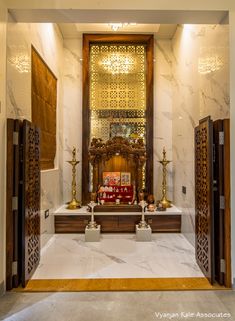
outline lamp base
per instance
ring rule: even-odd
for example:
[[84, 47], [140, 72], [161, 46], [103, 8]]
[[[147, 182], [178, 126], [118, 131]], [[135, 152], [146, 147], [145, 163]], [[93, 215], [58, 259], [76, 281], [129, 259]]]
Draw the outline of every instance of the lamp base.
[[141, 220], [138, 225], [139, 230], [140, 229], [144, 229], [148, 228], [148, 225], [145, 220]]
[[81, 208], [80, 203], [80, 202], [75, 199], [72, 199], [68, 204], [67, 209], [71, 209], [71, 210], [79, 208]]
[[162, 204], [162, 207], [167, 208], [173, 207], [171, 205], [171, 201], [170, 201], [165, 198], [164, 197], [161, 201], [160, 199], [160, 203]]

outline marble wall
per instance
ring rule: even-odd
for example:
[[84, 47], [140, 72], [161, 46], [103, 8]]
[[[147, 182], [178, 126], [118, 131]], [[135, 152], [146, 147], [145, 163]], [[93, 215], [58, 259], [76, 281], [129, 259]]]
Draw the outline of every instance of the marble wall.
[[[60, 166], [61, 162], [62, 148], [63, 114], [62, 99], [63, 91], [62, 82], [63, 50], [63, 40], [57, 26], [52, 24], [24, 24], [12, 22], [8, 24], [7, 37], [7, 117], [31, 120], [31, 44], [36, 49], [50, 68], [57, 78], [57, 145], [57, 149], [55, 163], [55, 169], [41, 172], [41, 221], [42, 245], [44, 245], [49, 235], [53, 232], [54, 226], [52, 213], [62, 202], [62, 191], [60, 179], [63, 170]], [[49, 218], [45, 219], [44, 212], [48, 208], [50, 212]]]
[[[168, 168], [168, 198], [183, 210], [183, 231], [192, 243], [194, 239], [194, 145], [194, 128], [197, 124], [199, 119], [210, 114], [213, 119], [229, 117], [228, 27], [215, 25], [186, 25], [178, 27], [173, 40], [155, 40], [154, 58], [154, 194], [158, 200], [161, 196], [161, 185], [162, 175], [161, 166], [158, 162], [162, 156], [162, 148], [166, 146], [167, 158], [173, 161]], [[42, 172], [42, 210], [49, 208], [53, 211], [57, 206], [71, 199], [71, 167], [66, 161], [71, 159], [71, 153], [73, 146], [77, 148], [77, 157], [80, 162], [77, 168], [77, 181], [78, 199], [81, 199], [82, 141], [82, 38], [70, 39], [63, 40], [56, 27], [51, 24], [20, 24], [10, 23], [8, 31], [7, 95], [8, 117], [23, 118], [31, 119], [30, 74], [30, 48], [32, 43], [48, 64], [58, 79], [58, 144], [55, 170]], [[52, 231], [50, 221], [45, 222], [42, 217], [43, 231]], [[186, 194], [182, 194], [182, 186], [186, 186]]]
[[63, 198], [64, 202], [71, 200], [71, 180], [72, 178], [71, 165], [65, 161], [71, 160], [73, 147], [76, 147], [77, 153], [77, 158], [80, 162], [77, 166], [77, 199], [81, 201], [82, 175], [82, 100], [82, 35], [81, 38], [75, 39], [64, 39], [64, 53], [63, 76], [63, 88], [64, 92], [63, 99], [63, 120], [64, 124], [63, 137], [63, 156], [61, 164], [63, 168]]
[[[172, 70], [173, 104], [172, 108], [173, 160], [174, 192], [174, 204], [182, 209], [183, 213], [182, 228], [183, 232], [193, 244], [194, 242], [194, 224], [195, 218], [194, 201], [194, 129], [200, 119], [209, 115], [215, 120], [219, 118], [229, 118], [229, 39], [228, 26], [223, 25], [186, 25], [178, 27], [172, 42], [173, 59]], [[182, 194], [182, 186], [186, 186], [186, 194]]]
[[[64, 147], [63, 154], [63, 188], [64, 202], [68, 201], [71, 196], [71, 170], [70, 165], [65, 162], [71, 158], [71, 151], [74, 145], [78, 150], [77, 157], [80, 161], [82, 158], [82, 37], [77, 39], [64, 39], [64, 67], [63, 72], [64, 94], [63, 100], [64, 120], [64, 130], [63, 143]], [[166, 147], [167, 157], [172, 160], [172, 90], [170, 76], [171, 78], [172, 63], [169, 58], [171, 54], [171, 41], [163, 40], [155, 41], [154, 85], [154, 194], [158, 200], [161, 196], [161, 190], [160, 186], [162, 177], [161, 166], [158, 162], [162, 157], [162, 150], [164, 146]], [[173, 198], [172, 164], [169, 167], [169, 175], [168, 184], [169, 198]], [[78, 166], [77, 184], [78, 188], [78, 199], [81, 199], [81, 174], [82, 166], [81, 162]]]
[[[161, 199], [162, 195], [161, 193], [162, 175], [162, 166], [158, 161], [162, 159], [163, 155], [162, 156], [163, 147], [165, 147], [167, 153], [166, 155], [168, 160], [172, 160], [172, 106], [173, 102], [172, 77], [172, 55], [171, 40], [155, 40], [154, 57], [155, 57], [154, 64], [154, 194], [157, 199]], [[170, 163], [167, 168], [168, 169], [167, 182], [168, 199], [173, 200], [173, 178], [172, 163]]]

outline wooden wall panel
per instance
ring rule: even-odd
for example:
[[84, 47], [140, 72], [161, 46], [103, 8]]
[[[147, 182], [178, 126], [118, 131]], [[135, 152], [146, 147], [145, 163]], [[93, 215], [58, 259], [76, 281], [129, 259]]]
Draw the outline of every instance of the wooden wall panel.
[[57, 79], [35, 49], [32, 46], [32, 121], [35, 125], [41, 129], [41, 170], [54, 168], [54, 161], [56, 153], [56, 116], [57, 94]]
[[166, 215], [168, 214], [160, 216], [157, 218], [153, 215], [146, 215], [146, 219], [147, 223], [151, 226], [152, 230], [152, 232], [174, 232], [176, 233], [181, 232], [181, 215]]
[[[95, 214], [95, 221], [101, 225], [101, 232], [125, 232], [134, 233], [136, 224], [140, 222], [141, 218], [141, 214], [137, 215], [118, 215], [118, 213], [115, 215], [109, 215]], [[90, 215], [55, 215], [55, 233], [84, 233], [86, 225], [87, 225], [90, 219]], [[181, 215], [150, 215], [146, 215], [146, 220], [151, 227], [153, 232], [181, 232]]]

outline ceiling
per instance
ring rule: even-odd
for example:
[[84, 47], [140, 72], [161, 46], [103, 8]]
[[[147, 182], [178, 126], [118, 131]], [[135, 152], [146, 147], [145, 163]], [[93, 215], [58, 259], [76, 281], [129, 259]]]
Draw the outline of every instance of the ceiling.
[[107, 23], [59, 23], [58, 25], [62, 35], [64, 39], [77, 38], [81, 37], [81, 33], [152, 33], [158, 39], [172, 39], [175, 33], [178, 24], [134, 24], [136, 25], [131, 24], [125, 25], [117, 30], [118, 31], [113, 31], [111, 25]]
[[[27, 8], [15, 9], [11, 8], [9, 11], [15, 22], [23, 22], [30, 23], [34, 22], [71, 23], [94, 23], [125, 22], [134, 22], [144, 24], [195, 24], [209, 24], [228, 23], [228, 12], [223, 10], [211, 10], [207, 9], [203, 10], [180, 10], [179, 8], [174, 10], [152, 9], [150, 10], [146, 8], [150, 5], [154, 3], [158, 4], [158, 1], [145, 1], [139, 0], [139, 5], [147, 7], [144, 9], [131, 9], [128, 4], [128, 0], [120, 0], [115, 3], [115, 2], [108, 0], [106, 0], [106, 7], [108, 1], [111, 7], [115, 6], [115, 4], [120, 7], [127, 5], [129, 9], [102, 9], [102, 4], [104, 1], [99, 1], [95, 0], [97, 9], [77, 9], [76, 6], [80, 6], [82, 1], [77, 1], [73, 0], [73, 5], [68, 9], [52, 9], [46, 8], [42, 9], [25, 9]], [[69, 0], [65, 1], [58, 1], [52, 0], [53, 4], [60, 2], [64, 4], [65, 8], [69, 4]], [[84, 0], [85, 7], [91, 7], [90, 0]], [[27, 1], [30, 8], [34, 1]], [[43, 8], [43, 0], [40, 1]], [[165, 1], [167, 7], [167, 1], [163, 0], [161, 1]], [[133, 5], [136, 1], [132, 1]], [[56, 5], [60, 7], [59, 3]], [[192, 4], [189, 0], [188, 3]], [[172, 1], [176, 3], [178, 1]]]

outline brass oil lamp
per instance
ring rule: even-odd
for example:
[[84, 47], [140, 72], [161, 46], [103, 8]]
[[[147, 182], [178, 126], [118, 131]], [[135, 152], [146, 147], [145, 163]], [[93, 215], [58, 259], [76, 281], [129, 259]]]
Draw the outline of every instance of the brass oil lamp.
[[72, 199], [69, 203], [67, 208], [70, 209], [76, 209], [80, 207], [80, 202], [77, 200], [76, 195], [76, 167], [79, 162], [79, 161], [76, 160], [76, 149], [77, 148], [73, 147], [72, 156], [72, 160], [67, 162], [72, 165]]

